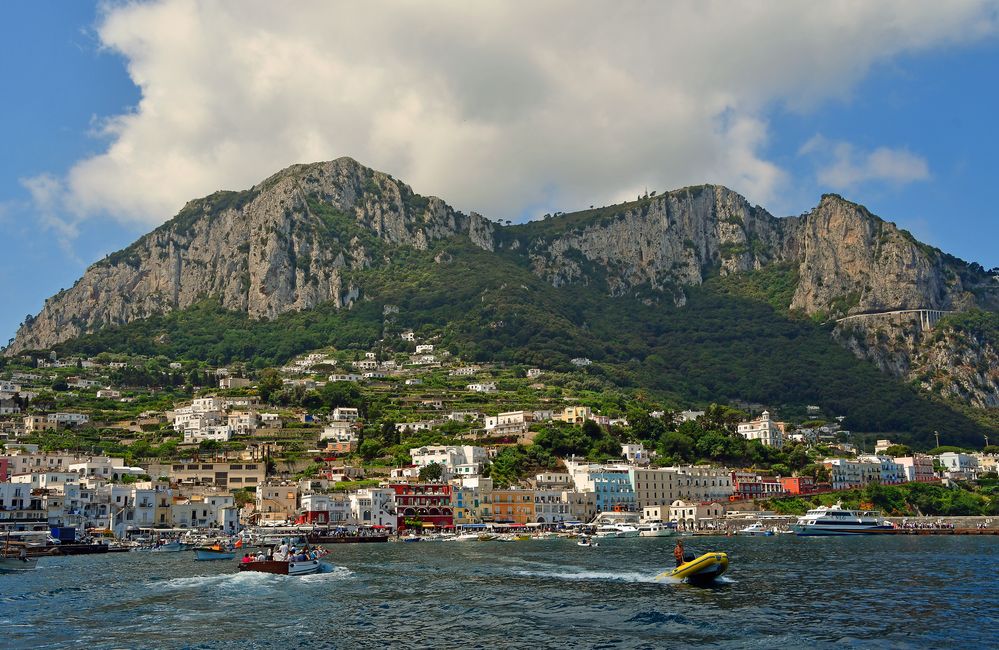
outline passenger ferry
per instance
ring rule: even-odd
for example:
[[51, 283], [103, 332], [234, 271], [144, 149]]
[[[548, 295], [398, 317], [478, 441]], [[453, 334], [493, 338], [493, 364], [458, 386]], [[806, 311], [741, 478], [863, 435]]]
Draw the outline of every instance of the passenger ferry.
[[823, 506], [810, 510], [794, 524], [790, 527], [793, 532], [800, 536], [839, 535], [872, 534], [895, 528], [873, 511], [848, 510], [843, 508], [841, 502], [833, 506]]

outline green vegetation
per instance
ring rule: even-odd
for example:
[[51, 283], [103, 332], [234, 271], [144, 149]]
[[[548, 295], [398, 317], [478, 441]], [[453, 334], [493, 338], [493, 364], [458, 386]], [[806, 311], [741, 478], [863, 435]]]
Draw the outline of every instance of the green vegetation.
[[[900, 383], [858, 359], [831, 339], [828, 327], [786, 315], [795, 284], [794, 269], [774, 266], [756, 273], [729, 275], [686, 290], [688, 299], [684, 308], [644, 303], [636, 297], [611, 298], [585, 286], [553, 287], [532, 274], [521, 257], [484, 252], [465, 240], [451, 240], [421, 251], [399, 246], [379, 266], [351, 272], [346, 281], [365, 287], [366, 295], [348, 311], [327, 305], [261, 322], [221, 308], [208, 298], [187, 309], [96, 332], [58, 347], [61, 355], [107, 351], [202, 360], [220, 366], [240, 359], [256, 370], [280, 364], [297, 354], [321, 347], [369, 349], [407, 327], [426, 337], [440, 334], [439, 346], [467, 360], [543, 368], [570, 376], [574, 390], [644, 392], [667, 406], [681, 408], [712, 403], [752, 402], [782, 411], [803, 411], [806, 404], [820, 404], [827, 415], [844, 415], [843, 428], [859, 432], [878, 432], [920, 449], [930, 446], [935, 429], [957, 444], [979, 445], [983, 428], [971, 418]], [[569, 361], [582, 355], [595, 363], [580, 370]], [[434, 256], [446, 249], [450, 260], [438, 264]], [[383, 316], [386, 304], [399, 309], [390, 319]]]
[[871, 484], [862, 489], [804, 497], [793, 497], [768, 500], [768, 508], [782, 514], [804, 514], [807, 509], [820, 505], [831, 505], [840, 500], [845, 507], [853, 509], [870, 506], [892, 516], [986, 516], [999, 514], [999, 501], [994, 483], [987, 480], [978, 490], [969, 485], [951, 488], [921, 483], [909, 483], [893, 486]]

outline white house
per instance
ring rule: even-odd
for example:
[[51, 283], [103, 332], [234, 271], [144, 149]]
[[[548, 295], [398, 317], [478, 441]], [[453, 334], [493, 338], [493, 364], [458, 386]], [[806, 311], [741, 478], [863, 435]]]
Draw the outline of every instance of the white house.
[[493, 393], [497, 392], [497, 388], [495, 383], [476, 383], [470, 384], [466, 386], [467, 390], [480, 393]]
[[784, 445], [784, 423], [772, 421], [768, 411], [764, 411], [758, 419], [738, 424], [738, 434], [749, 440], [758, 440], [765, 446], [780, 448]]
[[359, 412], [357, 408], [342, 407], [338, 407], [333, 410], [331, 417], [332, 421], [353, 422], [357, 422], [359, 419]]

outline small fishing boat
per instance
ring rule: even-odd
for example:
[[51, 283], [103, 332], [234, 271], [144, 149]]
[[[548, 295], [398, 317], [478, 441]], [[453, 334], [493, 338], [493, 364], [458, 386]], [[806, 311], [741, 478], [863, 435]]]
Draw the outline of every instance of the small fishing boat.
[[584, 547], [595, 547], [599, 546], [598, 542], [589, 538], [590, 537], [581, 536], [577, 542], [577, 546]]
[[164, 543], [155, 546], [150, 549], [151, 552], [180, 552], [191, 548], [178, 540], [168, 542]]
[[26, 558], [0, 556], [0, 573], [17, 573], [34, 570], [37, 566], [37, 558], [31, 557], [24, 557]]
[[669, 571], [665, 571], [656, 576], [655, 581], [667, 578], [682, 580], [692, 584], [702, 584], [711, 582], [720, 576], [727, 570], [729, 562], [726, 552], [710, 552], [695, 558], [690, 559], [679, 566]]

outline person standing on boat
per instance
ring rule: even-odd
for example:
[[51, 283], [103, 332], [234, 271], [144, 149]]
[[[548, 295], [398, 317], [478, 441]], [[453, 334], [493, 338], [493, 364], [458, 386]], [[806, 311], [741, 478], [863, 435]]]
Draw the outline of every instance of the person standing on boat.
[[682, 539], [678, 539], [673, 552], [677, 568], [678, 567], [685, 563], [684, 554], [684, 550], [683, 543]]

